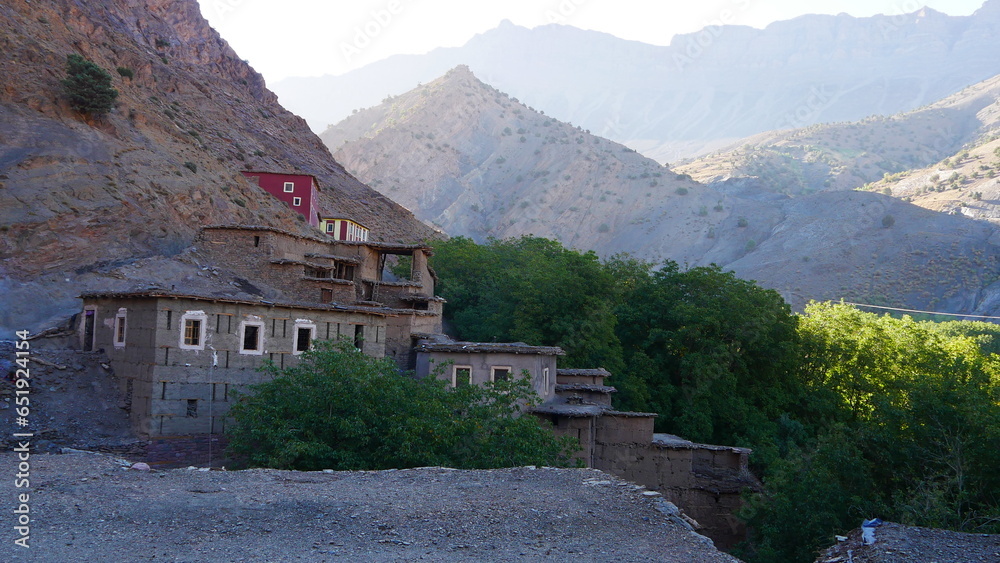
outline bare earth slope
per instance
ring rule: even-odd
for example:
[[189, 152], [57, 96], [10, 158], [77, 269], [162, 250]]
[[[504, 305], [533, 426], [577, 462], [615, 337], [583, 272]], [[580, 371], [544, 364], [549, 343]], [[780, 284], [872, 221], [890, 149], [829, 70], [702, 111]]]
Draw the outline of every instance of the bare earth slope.
[[[110, 457], [90, 455], [32, 456], [30, 500], [32, 523], [29, 551], [15, 546], [9, 536], [0, 546], [0, 561], [111, 561], [145, 559], [160, 561], [485, 561], [494, 562], [535, 560], [706, 563], [739, 561], [716, 550], [705, 537], [695, 534], [658, 508], [667, 508], [661, 500], [643, 495], [640, 488], [594, 469], [519, 468], [483, 471], [461, 471], [439, 468], [369, 472], [303, 472], [259, 470], [229, 472], [177, 470], [146, 472], [124, 469]], [[0, 472], [16, 474], [16, 457], [7, 452], [0, 457]], [[5, 479], [0, 486], [4, 498], [16, 498], [12, 479]]]
[[[83, 3], [60, 0], [14, 0], [0, 5], [0, 186], [0, 297], [13, 306], [0, 310], [0, 330], [37, 328], [77, 308], [76, 293], [101, 287], [98, 279], [77, 284], [77, 276], [106, 270], [139, 257], [176, 253], [188, 245], [199, 226], [222, 223], [264, 224], [295, 230], [308, 228], [294, 213], [242, 178], [240, 169], [295, 171], [317, 175], [323, 189], [322, 202], [330, 211], [350, 214], [369, 226], [377, 239], [421, 240], [432, 233], [405, 210], [346, 173], [301, 119], [282, 108], [259, 75], [236, 55], [202, 17], [196, 0], [114, 0]], [[114, 110], [105, 118], [87, 119], [70, 109], [60, 87], [68, 53], [79, 53], [109, 71], [120, 94]], [[120, 67], [134, 74], [131, 79], [115, 70]], [[46, 300], [29, 299], [44, 294]]]
[[411, 208], [418, 217], [435, 223], [450, 234], [478, 239], [532, 234], [554, 238], [569, 246], [607, 256], [624, 251], [654, 262], [666, 259], [697, 266], [715, 263], [779, 291], [797, 308], [812, 299], [845, 299], [865, 303], [946, 308], [950, 311], [990, 314], [998, 305], [995, 293], [1000, 251], [994, 242], [992, 224], [932, 212], [882, 194], [840, 191], [791, 198], [761, 186], [757, 179], [738, 179], [706, 185], [690, 180], [626, 148], [539, 113], [478, 80], [466, 67], [458, 67], [436, 81], [358, 113], [322, 134], [341, 161], [361, 179]]

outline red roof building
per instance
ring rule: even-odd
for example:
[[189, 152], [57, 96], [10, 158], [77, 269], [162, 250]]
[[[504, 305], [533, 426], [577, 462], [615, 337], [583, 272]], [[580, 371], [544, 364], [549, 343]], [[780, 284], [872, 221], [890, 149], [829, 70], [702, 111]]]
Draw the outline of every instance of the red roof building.
[[306, 174], [291, 174], [249, 171], [243, 171], [244, 176], [272, 195], [284, 202], [292, 209], [304, 215], [310, 225], [318, 228], [320, 224], [318, 201], [319, 184], [314, 176]]

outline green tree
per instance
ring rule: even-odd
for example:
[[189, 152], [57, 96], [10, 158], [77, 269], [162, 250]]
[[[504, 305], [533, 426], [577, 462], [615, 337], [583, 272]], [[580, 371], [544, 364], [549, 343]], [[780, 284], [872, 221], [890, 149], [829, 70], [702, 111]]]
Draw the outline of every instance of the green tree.
[[431, 263], [440, 277], [437, 292], [449, 302], [444, 315], [459, 338], [476, 341], [520, 341], [532, 344], [563, 347], [567, 354], [560, 362], [564, 367], [604, 367], [615, 373], [622, 368], [620, 347], [615, 335], [614, 299], [616, 292], [616, 280], [593, 252], [583, 253], [563, 248], [558, 242], [538, 237], [526, 236], [521, 238], [502, 240], [493, 239], [480, 246], [468, 238], [458, 237], [434, 245], [435, 253]]
[[756, 532], [743, 556], [750, 561], [813, 561], [817, 549], [829, 544], [831, 535], [856, 527], [861, 518], [876, 515], [906, 524], [974, 531], [997, 531], [1000, 520], [1000, 478], [994, 468], [1000, 463], [1000, 364], [993, 352], [1000, 329], [981, 323], [938, 323], [870, 314], [842, 304], [810, 304], [798, 326], [803, 360], [798, 373], [809, 392], [807, 406], [798, 412], [807, 434], [763, 473], [767, 491], [752, 498], [744, 515]]
[[71, 107], [80, 113], [98, 116], [108, 113], [113, 107], [118, 95], [118, 91], [111, 87], [111, 75], [98, 65], [77, 54], [69, 54], [67, 58], [67, 77], [61, 81], [65, 93], [69, 98]]
[[367, 357], [344, 340], [336, 343], [318, 343], [316, 349], [305, 354], [298, 366], [279, 371], [273, 365], [268, 368], [273, 380], [254, 386], [251, 394], [239, 395], [230, 412], [233, 422], [227, 429], [230, 451], [253, 466], [306, 470], [332, 469], [345, 470], [398, 468], [437, 465], [461, 468], [483, 468], [528, 465], [568, 465], [572, 439], [557, 439], [536, 417], [521, 414], [521, 406], [537, 401], [525, 377], [483, 386], [463, 386], [453, 390], [446, 382], [433, 378], [418, 380], [398, 372], [392, 360]]
[[777, 431], [777, 420], [800, 403], [803, 390], [795, 375], [798, 359], [796, 318], [777, 292], [765, 289], [714, 266], [681, 270], [676, 263], [669, 262], [649, 277], [637, 281], [632, 298], [623, 300], [618, 309], [618, 335], [624, 349], [627, 371], [636, 380], [622, 407], [658, 412], [657, 428], [699, 441], [755, 447], [757, 461], [773, 456], [773, 436]]

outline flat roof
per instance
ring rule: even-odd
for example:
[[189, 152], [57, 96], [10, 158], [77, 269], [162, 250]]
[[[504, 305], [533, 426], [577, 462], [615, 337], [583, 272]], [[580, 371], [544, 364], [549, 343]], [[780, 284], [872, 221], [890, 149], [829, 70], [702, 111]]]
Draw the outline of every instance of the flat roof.
[[751, 453], [752, 449], [732, 446], [724, 446], [696, 443], [687, 440], [675, 435], [663, 433], [653, 433], [653, 443], [665, 447], [673, 449], [704, 449], [716, 451], [731, 451], [735, 453]]
[[144, 290], [146, 291], [123, 292], [87, 292], [79, 295], [79, 299], [182, 299], [259, 306], [272, 308], [276, 307], [294, 309], [324, 311], [337, 311], [359, 313], [385, 317], [397, 315], [398, 310], [384, 307], [370, 307], [350, 305], [345, 305], [337, 303], [323, 304], [311, 304], [288, 302], [274, 302], [263, 300], [256, 301], [229, 297], [209, 296], [159, 290]]
[[503, 353], [549, 355], [566, 355], [560, 347], [538, 346], [531, 346], [524, 343], [491, 343], [469, 342], [447, 342], [445, 343], [421, 343], [416, 346], [414, 350], [425, 352], [458, 353]]

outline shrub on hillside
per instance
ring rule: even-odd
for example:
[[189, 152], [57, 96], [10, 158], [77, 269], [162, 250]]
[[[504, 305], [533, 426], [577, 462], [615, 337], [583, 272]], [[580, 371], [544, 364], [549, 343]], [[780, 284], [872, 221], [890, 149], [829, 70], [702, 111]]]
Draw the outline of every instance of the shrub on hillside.
[[71, 107], [78, 112], [97, 116], [105, 114], [111, 110], [118, 95], [118, 91], [111, 87], [111, 75], [98, 65], [77, 54], [70, 54], [67, 58], [67, 77], [62, 80], [63, 88], [70, 101]]

